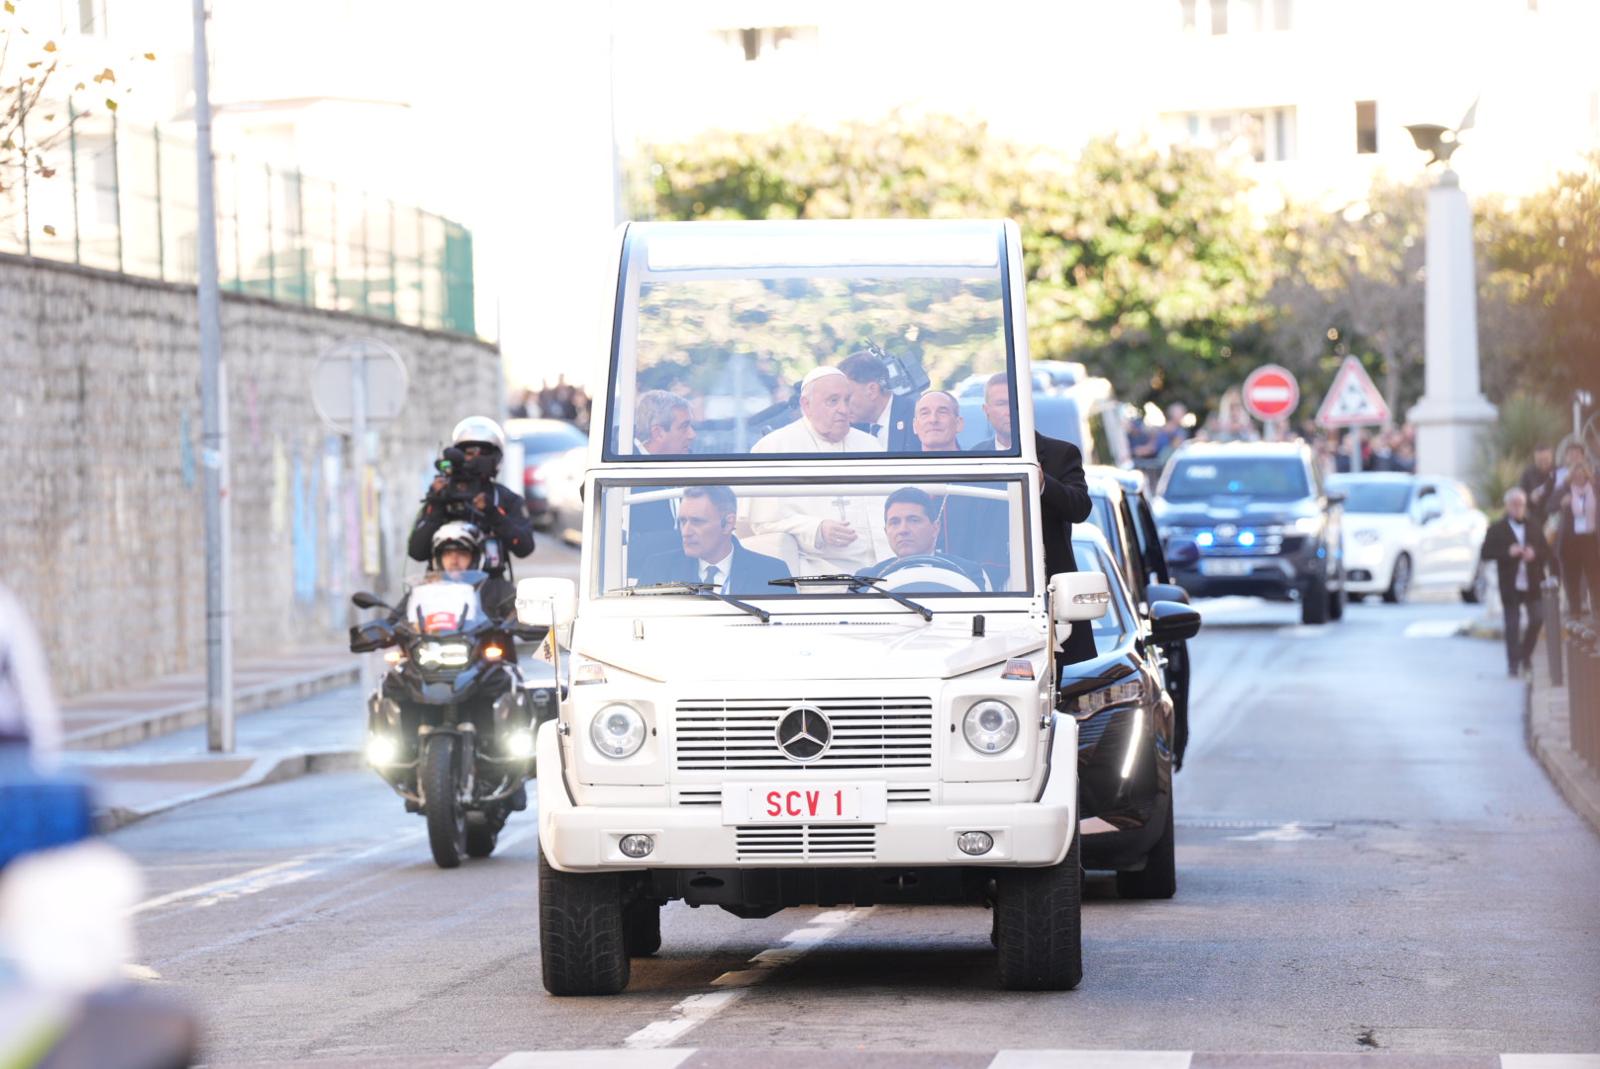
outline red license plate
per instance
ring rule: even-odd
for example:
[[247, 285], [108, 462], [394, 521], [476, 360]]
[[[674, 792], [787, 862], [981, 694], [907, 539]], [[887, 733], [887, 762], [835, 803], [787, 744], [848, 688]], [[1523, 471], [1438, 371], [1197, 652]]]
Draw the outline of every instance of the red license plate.
[[862, 817], [862, 795], [860, 784], [840, 784], [826, 785], [811, 784], [802, 786], [761, 786], [748, 788], [746, 820], [753, 823], [818, 823], [859, 821]]

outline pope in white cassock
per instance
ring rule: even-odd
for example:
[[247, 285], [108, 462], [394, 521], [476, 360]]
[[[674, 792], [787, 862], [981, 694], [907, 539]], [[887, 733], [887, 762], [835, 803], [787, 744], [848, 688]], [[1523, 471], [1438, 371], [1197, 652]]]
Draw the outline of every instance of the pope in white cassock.
[[[883, 496], [839, 493], [830, 496], [766, 498], [751, 500], [747, 516], [754, 534], [788, 533], [798, 541], [803, 573], [859, 572], [892, 555], [882, 523]], [[850, 426], [849, 379], [835, 367], [820, 367], [807, 374], [801, 384], [800, 418], [763, 436], [752, 448], [751, 453], [880, 453], [884, 446], [874, 436]]]

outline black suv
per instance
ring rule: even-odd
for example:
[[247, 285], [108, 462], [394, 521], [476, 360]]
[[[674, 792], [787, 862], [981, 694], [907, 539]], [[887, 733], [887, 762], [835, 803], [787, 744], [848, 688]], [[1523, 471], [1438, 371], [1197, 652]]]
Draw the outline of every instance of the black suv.
[[1157, 489], [1156, 516], [1173, 580], [1194, 596], [1242, 595], [1300, 602], [1303, 623], [1320, 624], [1343, 617], [1344, 587], [1340, 528], [1343, 496], [1327, 491], [1311, 451], [1304, 443], [1198, 443], [1179, 450], [1169, 461]]

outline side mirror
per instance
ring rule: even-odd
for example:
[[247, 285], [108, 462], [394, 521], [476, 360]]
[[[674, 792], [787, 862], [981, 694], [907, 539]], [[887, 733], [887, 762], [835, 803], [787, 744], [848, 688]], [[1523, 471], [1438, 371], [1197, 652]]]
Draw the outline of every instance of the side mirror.
[[1098, 571], [1062, 573], [1052, 576], [1049, 583], [1053, 616], [1057, 622], [1074, 622], [1094, 620], [1104, 616], [1110, 603], [1110, 593], [1107, 577]]
[[1195, 636], [1201, 628], [1201, 615], [1197, 610], [1185, 604], [1173, 601], [1161, 600], [1152, 602], [1150, 608], [1153, 642], [1162, 645], [1184, 641]]
[[1184, 588], [1175, 584], [1151, 583], [1146, 586], [1146, 600], [1153, 605], [1158, 602], [1174, 602], [1184, 604], [1189, 604], [1189, 596]]
[[576, 587], [571, 579], [543, 577], [522, 580], [518, 583], [516, 601], [518, 622], [525, 625], [548, 628], [554, 624], [559, 630], [569, 628], [576, 616]]
[[1341, 505], [1345, 503], [1348, 497], [1347, 493], [1340, 491], [1327, 491], [1326, 498], [1330, 505]]
[[371, 620], [351, 627], [349, 633], [349, 645], [351, 653], [366, 653], [390, 646], [396, 642], [393, 628], [387, 620]]
[[1169, 566], [1190, 567], [1198, 563], [1201, 557], [1201, 551], [1197, 543], [1190, 539], [1174, 539], [1167, 548], [1166, 553]]
[[351, 601], [357, 607], [363, 609], [381, 608], [393, 611], [392, 607], [370, 592], [360, 591], [351, 596]]

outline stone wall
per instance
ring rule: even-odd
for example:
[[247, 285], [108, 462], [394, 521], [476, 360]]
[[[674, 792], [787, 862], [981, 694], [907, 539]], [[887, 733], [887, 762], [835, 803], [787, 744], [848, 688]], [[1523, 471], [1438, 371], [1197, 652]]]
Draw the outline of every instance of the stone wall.
[[[201, 494], [198, 330], [194, 289], [0, 255], [0, 577], [33, 613], [51, 656], [57, 690], [65, 696], [177, 671], [203, 670], [205, 662], [205, 554]], [[354, 583], [390, 590], [402, 565], [405, 531], [431, 471], [431, 460], [456, 420], [470, 413], [502, 415], [505, 397], [499, 352], [475, 340], [249, 298], [224, 296], [222, 316], [230, 411], [235, 656], [341, 641], [348, 621], [347, 596]], [[318, 356], [340, 340], [358, 336], [379, 338], [401, 353], [411, 386], [403, 418], [374, 432], [384, 575], [361, 581], [350, 569], [358, 565], [358, 502], [346, 442], [323, 427], [310, 404], [309, 379]]]

